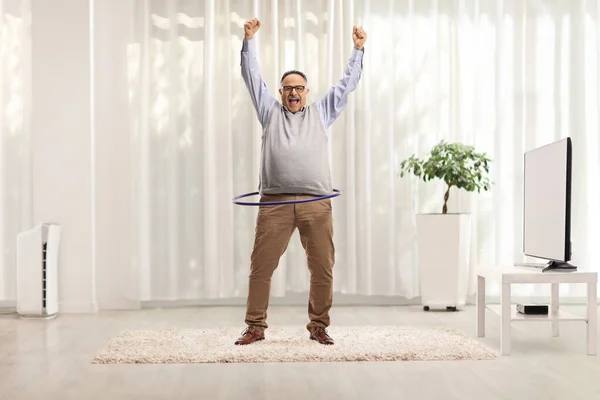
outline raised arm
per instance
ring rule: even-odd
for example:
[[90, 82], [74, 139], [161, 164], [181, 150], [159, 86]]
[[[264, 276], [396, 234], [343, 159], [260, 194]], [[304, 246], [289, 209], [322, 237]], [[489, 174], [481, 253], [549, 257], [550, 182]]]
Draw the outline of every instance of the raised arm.
[[364, 44], [366, 40], [366, 32], [360, 27], [354, 26], [353, 31], [354, 49], [353, 47], [350, 59], [345, 69], [342, 79], [334, 86], [329, 89], [323, 98], [317, 101], [317, 105], [322, 119], [326, 128], [329, 128], [331, 125], [343, 111], [347, 104], [348, 95], [355, 90], [361, 77], [363, 67], [362, 62], [364, 51]]
[[245, 23], [244, 27], [245, 35], [241, 52], [241, 73], [246, 86], [249, 92], [259, 120], [262, 125], [268, 120], [269, 113], [273, 104], [276, 100], [268, 91], [267, 86], [262, 77], [259, 64], [256, 55], [255, 43], [253, 37], [260, 27], [260, 22], [256, 19], [251, 19]]

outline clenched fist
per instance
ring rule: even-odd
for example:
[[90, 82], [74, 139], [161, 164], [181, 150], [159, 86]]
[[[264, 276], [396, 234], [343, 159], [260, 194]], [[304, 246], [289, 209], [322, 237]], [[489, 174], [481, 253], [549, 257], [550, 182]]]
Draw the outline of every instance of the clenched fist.
[[354, 42], [354, 47], [359, 50], [362, 50], [366, 41], [367, 37], [367, 35], [363, 28], [361, 27], [354, 26], [353, 29], [352, 37]]
[[248, 40], [252, 39], [254, 35], [259, 29], [261, 25], [260, 21], [256, 18], [252, 18], [252, 19], [246, 21], [244, 25], [245, 39]]

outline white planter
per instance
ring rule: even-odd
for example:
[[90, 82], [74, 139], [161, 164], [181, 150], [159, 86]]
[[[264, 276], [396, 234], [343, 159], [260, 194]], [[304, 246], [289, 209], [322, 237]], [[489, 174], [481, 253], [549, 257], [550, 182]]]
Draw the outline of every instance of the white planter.
[[420, 279], [420, 288], [424, 309], [440, 309], [455, 310], [464, 308], [467, 299], [469, 273], [470, 235], [470, 214], [417, 214], [417, 221], [418, 260]]

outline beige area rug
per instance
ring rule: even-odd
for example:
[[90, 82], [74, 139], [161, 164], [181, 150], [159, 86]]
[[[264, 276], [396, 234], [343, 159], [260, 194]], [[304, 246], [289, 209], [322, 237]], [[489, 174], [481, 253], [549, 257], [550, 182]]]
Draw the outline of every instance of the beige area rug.
[[440, 327], [431, 328], [379, 326], [367, 326], [363, 327], [337, 327], [327, 330], [336, 342], [333, 346], [325, 346], [308, 339], [308, 331], [304, 328], [291, 327], [269, 328], [266, 332], [266, 340], [244, 346], [237, 346], [233, 343], [241, 333], [239, 329], [226, 328], [220, 329], [179, 329], [149, 330], [128, 330], [111, 339], [103, 350], [96, 355], [92, 362], [97, 364], [132, 363], [256, 363], [279, 362], [330, 362], [385, 361], [462, 360], [488, 360], [497, 358], [496, 354], [476, 340], [450, 328]]

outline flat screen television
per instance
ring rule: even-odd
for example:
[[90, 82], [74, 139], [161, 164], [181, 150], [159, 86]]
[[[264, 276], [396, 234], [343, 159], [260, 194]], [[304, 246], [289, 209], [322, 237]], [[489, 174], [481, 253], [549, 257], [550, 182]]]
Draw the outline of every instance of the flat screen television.
[[554, 270], [574, 270], [578, 268], [570, 264], [571, 256], [571, 198], [572, 176], [572, 139], [568, 137], [525, 152], [524, 157], [523, 235], [523, 253], [528, 256], [549, 261], [538, 265], [543, 271]]

